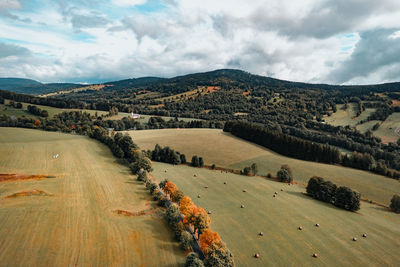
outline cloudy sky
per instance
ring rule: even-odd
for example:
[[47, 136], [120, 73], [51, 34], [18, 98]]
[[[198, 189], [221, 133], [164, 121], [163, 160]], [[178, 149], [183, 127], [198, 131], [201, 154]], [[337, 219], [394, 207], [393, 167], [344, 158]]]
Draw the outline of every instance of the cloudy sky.
[[253, 73], [287, 80], [341, 84], [362, 84], [400, 81], [400, 0], [230, 0], [98, 0], [0, 0], [0, 77], [17, 77], [30, 78], [45, 82], [76, 82], [91, 83], [145, 76], [155, 76], [168, 77], [223, 68], [241, 69]]

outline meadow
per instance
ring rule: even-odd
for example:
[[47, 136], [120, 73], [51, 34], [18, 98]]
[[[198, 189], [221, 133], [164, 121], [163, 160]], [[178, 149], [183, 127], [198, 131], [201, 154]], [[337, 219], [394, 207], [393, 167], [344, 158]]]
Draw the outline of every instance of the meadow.
[[400, 185], [399, 181], [365, 171], [339, 166], [299, 160], [283, 156], [262, 147], [238, 138], [217, 129], [164, 129], [160, 130], [128, 131], [136, 143], [143, 149], [154, 149], [155, 144], [159, 144], [163, 146], [169, 146], [177, 151], [185, 154], [189, 162], [194, 154], [203, 157], [206, 165], [216, 164], [218, 166], [233, 169], [241, 169], [254, 163], [257, 163], [260, 175], [265, 175], [270, 172], [274, 176], [282, 164], [288, 164], [293, 170], [295, 183], [305, 186], [310, 178], [315, 175], [325, 178], [339, 185], [345, 185], [357, 190], [361, 193], [364, 199], [372, 200], [382, 204], [388, 206], [393, 195], [400, 194]]
[[[400, 261], [398, 250], [400, 246], [400, 216], [381, 207], [363, 202], [359, 211], [355, 213], [339, 209], [332, 205], [315, 200], [305, 195], [303, 187], [271, 181], [261, 177], [248, 177], [217, 171], [180, 165], [175, 166], [162, 163], [154, 163], [153, 176], [160, 181], [166, 177], [174, 182], [184, 193], [192, 198], [195, 204], [211, 212], [211, 228], [219, 233], [234, 255], [237, 266], [396, 266]], [[254, 253], [259, 253], [260, 258], [254, 258]], [[318, 253], [318, 258], [312, 258], [313, 253]], [[258, 232], [263, 232], [265, 236], [259, 236]], [[303, 227], [302, 231], [298, 230], [299, 225]], [[353, 236], [357, 238], [356, 242], [352, 240]], [[277, 197], [272, 196], [277, 191]], [[361, 237], [365, 232], [366, 238]], [[319, 227], [314, 226], [318, 223]]]
[[[178, 246], [154, 202], [142, 184], [138, 183], [128, 168], [118, 164], [107, 147], [87, 137], [34, 130], [10, 128], [0, 128], [0, 173], [32, 175], [43, 174], [50, 178], [0, 182], [0, 266], [181, 266], [185, 260], [185, 255]], [[135, 216], [127, 216], [117, 213], [117, 210], [131, 212]], [[59, 158], [53, 158], [55, 154], [59, 154]]]
[[398, 133], [399, 127], [400, 129], [400, 113], [393, 113], [383, 122], [377, 130], [373, 132], [375, 136], [382, 138], [382, 142], [396, 142], [399, 138], [400, 137]]
[[[330, 116], [328, 116], [324, 117], [325, 122], [332, 125], [337, 126], [356, 126], [358, 122], [367, 118], [374, 112], [376, 111], [376, 109], [370, 108], [365, 109], [360, 115], [361, 116], [356, 117], [357, 105], [356, 103], [348, 103], [348, 107], [345, 111], [343, 108], [344, 104], [338, 104], [337, 107], [337, 111]], [[372, 128], [373, 124], [371, 127]]]
[[[0, 115], [4, 114], [9, 116], [13, 115], [17, 117], [21, 117], [23, 116], [33, 118], [41, 118], [38, 116], [36, 116], [32, 114], [27, 111], [27, 106], [32, 104], [21, 102], [22, 106], [22, 109], [17, 109], [6, 105], [8, 105], [10, 101], [10, 100], [5, 99], [5, 104], [0, 104]], [[98, 114], [98, 116], [105, 115], [106, 115], [110, 112], [104, 111], [93, 110], [83, 109], [65, 109], [53, 107], [34, 104], [33, 106], [37, 106], [39, 108], [43, 110], [47, 110], [49, 115], [49, 118], [51, 118], [58, 114], [63, 112], [76, 111], [81, 111], [90, 113], [92, 115]]]

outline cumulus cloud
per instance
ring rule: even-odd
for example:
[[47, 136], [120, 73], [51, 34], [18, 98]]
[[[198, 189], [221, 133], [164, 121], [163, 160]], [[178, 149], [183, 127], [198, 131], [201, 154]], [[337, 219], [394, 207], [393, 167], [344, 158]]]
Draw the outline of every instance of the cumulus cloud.
[[400, 63], [398, 59], [400, 58], [400, 38], [397, 37], [399, 32], [394, 29], [377, 29], [364, 32], [360, 36], [361, 38], [356, 47], [353, 54], [341, 64], [339, 68], [334, 71], [329, 75], [331, 80], [340, 83], [362, 83], [369, 82], [378, 83], [400, 78]]
[[[300, 1], [278, 0], [254, 0], [250, 1], [234, 0], [149, 0], [106, 0], [94, 2], [90, 0], [58, 0], [30, 11], [24, 8], [24, 1], [6, 0], [0, 8], [0, 36], [7, 39], [7, 45], [15, 45], [14, 50], [23, 49], [22, 44], [29, 53], [25, 60], [17, 56], [8, 56], [7, 60], [20, 60], [21, 64], [7, 69], [5, 61], [0, 61], [0, 73], [9, 76], [20, 74], [43, 81], [73, 81], [92, 82], [153, 75], [166, 77], [221, 68], [239, 68], [257, 74], [272, 76], [277, 78], [307, 82], [362, 83], [400, 80], [397, 58], [400, 38], [400, 2], [396, 0], [308, 0]], [[47, 25], [22, 26], [5, 20], [5, 13], [20, 18], [31, 18], [33, 22], [43, 18]], [[10, 53], [13, 49], [0, 47], [4, 54]]]
[[112, 0], [112, 3], [116, 4], [114, 5], [123, 6], [132, 6], [145, 4], [148, 1], [146, 0]]

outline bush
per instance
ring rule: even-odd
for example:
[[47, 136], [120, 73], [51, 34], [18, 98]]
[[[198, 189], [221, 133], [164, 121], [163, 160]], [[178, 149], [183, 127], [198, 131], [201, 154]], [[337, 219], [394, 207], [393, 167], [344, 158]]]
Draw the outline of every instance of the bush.
[[206, 267], [231, 267], [235, 266], [233, 256], [229, 249], [228, 249], [224, 243], [220, 242], [217, 244], [211, 245], [207, 252], [205, 261], [204, 262]]
[[162, 207], [165, 207], [167, 202], [169, 201], [163, 196], [159, 198], [158, 205]]
[[174, 225], [178, 224], [181, 220], [182, 216], [179, 210], [179, 207], [175, 204], [171, 204], [167, 209], [165, 215], [165, 217], [167, 221], [170, 225]]
[[191, 248], [192, 241], [193, 239], [192, 235], [188, 232], [183, 230], [180, 236], [180, 247], [185, 251]]
[[170, 181], [167, 179], [165, 179], [159, 183], [159, 187], [162, 189], [163, 189], [166, 183]]
[[343, 186], [344, 187], [339, 187], [336, 191], [334, 205], [341, 208], [352, 211], [356, 211], [360, 209], [360, 202], [361, 194], [347, 187]]
[[241, 174], [248, 175], [251, 173], [251, 168], [249, 167], [245, 167], [241, 172], [243, 173]]
[[307, 194], [308, 194], [314, 198], [325, 202], [332, 203], [335, 201], [335, 198], [337, 187], [336, 185], [329, 181], [325, 181], [323, 178], [319, 177], [311, 177], [309, 181], [307, 187]]
[[142, 171], [138, 173], [137, 178], [138, 181], [142, 181], [145, 182], [143, 181], [147, 180], [148, 175], [147, 171]]
[[285, 182], [289, 183], [293, 181], [293, 179], [290, 175], [288, 171], [286, 169], [282, 169], [282, 167], [277, 173], [277, 177], [280, 182]]
[[180, 190], [179, 189], [177, 190], [171, 194], [171, 197], [172, 201], [179, 204], [181, 200], [184, 196], [184, 193]]
[[199, 157], [196, 155], [195, 154], [192, 158], [191, 163], [192, 166], [195, 167], [199, 167], [200, 165], [199, 161]]
[[390, 207], [394, 212], [399, 213], [400, 213], [400, 196], [398, 195], [393, 195], [393, 198], [392, 196]]
[[204, 161], [202, 157], [199, 157], [199, 166], [202, 167], [204, 166]]
[[190, 253], [189, 253], [186, 259], [184, 267], [204, 267], [204, 265], [203, 261], [200, 260], [197, 254], [197, 253], [192, 252]]
[[142, 156], [144, 157], [139, 157], [136, 161], [130, 164], [129, 166], [133, 174], [135, 174], [139, 173], [139, 171], [143, 169], [144, 170], [148, 172], [150, 172], [153, 170], [151, 161], [146, 157]]

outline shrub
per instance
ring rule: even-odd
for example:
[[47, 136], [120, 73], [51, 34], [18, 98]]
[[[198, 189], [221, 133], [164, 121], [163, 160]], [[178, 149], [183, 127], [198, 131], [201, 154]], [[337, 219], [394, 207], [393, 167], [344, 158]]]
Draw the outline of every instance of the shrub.
[[197, 254], [197, 253], [192, 252], [190, 253], [189, 253], [186, 259], [184, 267], [204, 267], [204, 265], [203, 261], [200, 260]]
[[310, 178], [310, 179], [307, 186], [307, 194], [319, 200], [330, 203], [334, 202], [337, 188], [336, 185], [329, 181], [325, 181], [322, 177], [315, 177]]
[[398, 195], [393, 195], [393, 198], [392, 196], [390, 207], [394, 212], [399, 213], [400, 213], [400, 196]]
[[185, 251], [191, 248], [192, 241], [193, 239], [192, 235], [188, 232], [183, 230], [180, 236], [180, 247]]
[[199, 166], [202, 167], [204, 166], [204, 161], [202, 157], [199, 157]]
[[222, 241], [221, 241], [210, 246], [206, 254], [205, 262], [205, 266], [210, 267], [231, 267], [235, 266], [235, 265], [232, 253], [230, 251]]
[[181, 200], [184, 196], [184, 193], [180, 190], [179, 189], [177, 190], [171, 194], [171, 197], [172, 201], [179, 204]]
[[290, 174], [286, 169], [281, 168], [277, 173], [278, 180], [282, 182], [287, 182], [289, 183], [293, 181], [293, 179]]
[[167, 179], [165, 179], [159, 183], [159, 187], [162, 189], [163, 189], [166, 183], [170, 181]]
[[139, 181], [141, 181], [145, 182], [143, 181], [147, 180], [148, 175], [147, 171], [142, 171], [137, 175], [137, 180]]
[[159, 198], [158, 205], [162, 207], [165, 207], [167, 202], [169, 201], [163, 196]]
[[245, 167], [242, 172], [242, 174], [247, 175], [249, 175], [251, 171], [251, 168], [249, 167]]
[[144, 170], [148, 172], [150, 172], [153, 170], [151, 161], [146, 157], [142, 156], [144, 157], [139, 157], [136, 161], [130, 164], [129, 166], [133, 174], [135, 174], [139, 173], [139, 171], [143, 169]]
[[167, 209], [165, 215], [165, 217], [167, 221], [170, 225], [174, 225], [178, 224], [181, 220], [182, 216], [179, 210], [179, 207], [175, 204], [171, 204]]
[[199, 167], [200, 165], [199, 161], [199, 157], [196, 155], [195, 154], [192, 158], [191, 163], [192, 166], [195, 167]]

